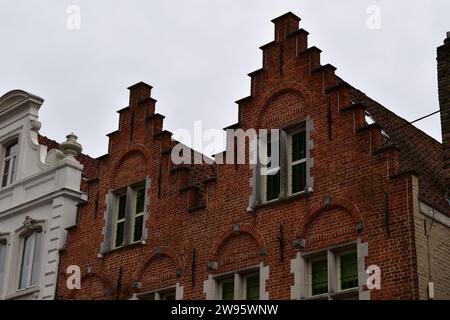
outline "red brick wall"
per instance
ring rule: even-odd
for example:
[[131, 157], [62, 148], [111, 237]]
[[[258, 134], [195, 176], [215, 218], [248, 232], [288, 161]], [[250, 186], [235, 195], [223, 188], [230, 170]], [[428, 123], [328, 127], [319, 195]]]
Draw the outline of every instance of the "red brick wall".
[[[301, 31], [263, 47], [264, 69], [252, 74], [251, 96], [239, 102], [239, 127], [244, 129], [253, 128], [279, 128], [311, 118], [314, 125], [311, 135], [313, 146], [311, 153], [315, 163], [310, 172], [314, 179], [314, 189], [312, 193], [258, 208], [252, 213], [246, 212], [251, 191], [249, 184], [252, 173], [248, 165], [217, 165], [217, 179], [203, 184], [203, 196], [207, 202], [206, 208], [193, 212], [187, 212], [193, 192], [180, 190], [184, 171], [172, 172], [168, 153], [160, 154], [167, 142], [160, 136], [155, 136], [161, 128], [155, 117], [150, 117], [154, 111], [154, 101], [147, 101], [120, 111], [120, 130], [110, 136], [110, 149], [108, 154], [100, 159], [98, 181], [91, 182], [88, 203], [79, 208], [80, 219], [78, 227], [70, 230], [67, 251], [62, 254], [61, 273], [71, 264], [80, 265], [84, 276], [89, 265], [97, 280], [89, 280], [76, 295], [65, 288], [66, 276], [60, 277], [58, 294], [63, 298], [97, 298], [100, 284], [106, 289], [104, 299], [115, 298], [117, 294], [114, 284], [122, 267], [123, 273], [120, 298], [131, 298], [132, 293], [160, 289], [179, 282], [184, 288], [184, 299], [204, 299], [203, 284], [210, 274], [222, 273], [257, 265], [262, 262], [269, 267], [270, 278], [265, 285], [271, 299], [289, 299], [294, 277], [290, 269], [290, 261], [300, 251], [308, 252], [359, 239], [368, 243], [369, 255], [365, 261], [366, 266], [376, 264], [382, 268], [382, 289], [371, 293], [372, 299], [414, 299], [418, 297], [412, 200], [411, 173], [400, 174], [401, 168], [398, 162], [398, 151], [383, 144], [379, 127], [375, 126], [363, 131], [356, 130], [365, 126], [363, 110], [357, 108], [343, 112], [350, 104], [350, 98], [360, 94], [347, 85], [333, 87], [343, 81], [334, 75], [334, 69], [330, 66], [314, 71], [318, 66], [319, 52], [315, 50], [303, 51], [307, 47], [305, 33]], [[99, 256], [105, 207], [105, 197], [108, 191], [144, 179], [148, 174], [152, 179], [149, 210], [148, 237], [145, 244], [138, 244]], [[385, 222], [385, 192], [388, 196], [391, 235], [388, 239]], [[285, 248], [284, 261], [280, 259], [280, 224], [284, 228]], [[194, 247], [196, 251], [195, 285], [192, 286], [192, 263]], [[294, 248], [294, 240], [303, 237], [307, 240], [305, 248]], [[207, 261], [219, 261], [218, 270], [207, 271]], [[289, 28], [296, 27], [294, 18], [286, 16]], [[142, 289], [132, 289], [133, 280], [142, 282]], [[240, 224], [240, 232], [233, 235], [233, 224]], [[332, 200], [329, 208], [323, 205], [325, 196]], [[355, 226], [362, 221], [364, 225], [363, 231], [357, 231]], [[329, 109], [332, 117], [331, 140], [329, 129]], [[95, 212], [95, 200], [98, 191], [98, 207]], [[211, 170], [206, 165], [199, 170]], [[176, 270], [181, 270], [181, 276], [176, 276]]]

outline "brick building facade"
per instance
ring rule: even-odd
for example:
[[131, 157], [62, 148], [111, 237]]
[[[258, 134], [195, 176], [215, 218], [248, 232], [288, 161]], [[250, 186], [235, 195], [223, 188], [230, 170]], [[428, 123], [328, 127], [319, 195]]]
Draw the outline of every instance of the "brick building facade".
[[[446, 198], [448, 167], [444, 167], [442, 145], [338, 77], [334, 66], [320, 63], [321, 50], [308, 44], [308, 32], [299, 28], [299, 18], [290, 12], [273, 20], [276, 39], [262, 47], [263, 67], [251, 74], [251, 95], [238, 101], [238, 122], [230, 129], [280, 129], [280, 163], [275, 175], [261, 176], [262, 165], [234, 164], [173, 165], [171, 151], [177, 143], [163, 127], [164, 116], [155, 111], [156, 100], [151, 97], [151, 86], [142, 82], [130, 87], [130, 105], [120, 111], [119, 130], [109, 134], [109, 149], [106, 155], [91, 161], [81, 188], [88, 196], [88, 202], [79, 206], [77, 226], [68, 230], [67, 246], [61, 255], [58, 297], [62, 299], [342, 299], [427, 299], [430, 287], [437, 299], [450, 299], [450, 210]], [[444, 136], [444, 147], [450, 143], [446, 136], [449, 102], [449, 40], [439, 50], [439, 78]], [[71, 265], [79, 265], [82, 274], [80, 290], [68, 290], [66, 268]], [[381, 270], [381, 289], [368, 290], [366, 268], [376, 265]], [[235, 150], [228, 146], [226, 154]]]

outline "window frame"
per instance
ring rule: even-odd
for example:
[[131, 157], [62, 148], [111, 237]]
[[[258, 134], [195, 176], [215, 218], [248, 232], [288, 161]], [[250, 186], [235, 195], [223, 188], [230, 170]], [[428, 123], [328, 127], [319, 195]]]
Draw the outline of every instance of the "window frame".
[[[131, 222], [130, 243], [138, 243], [142, 241], [145, 218], [146, 206], [145, 202], [146, 198], [146, 194], [145, 181], [129, 187], [132, 189], [131, 196], [132, 196], [131, 203], [131, 217], [130, 215]], [[135, 234], [135, 227], [136, 221], [138, 217], [142, 217], [143, 222], [142, 220], [141, 236], [139, 240], [134, 240]], [[143, 192], [143, 205], [142, 212], [136, 212], [137, 200], [138, 193], [141, 189]]]
[[[18, 279], [16, 288], [18, 292], [30, 289], [35, 287], [39, 284], [39, 280], [42, 264], [42, 259], [43, 241], [44, 233], [42, 227], [39, 226], [34, 229], [20, 235], [20, 243], [19, 250]], [[24, 287], [22, 287], [22, 277], [24, 265], [26, 239], [30, 238], [28, 237], [32, 237], [32, 242], [30, 246], [31, 249], [30, 254], [27, 273], [26, 274], [26, 282]], [[37, 266], [37, 279], [33, 282], [33, 272]], [[36, 242], [37, 234], [40, 234], [40, 240], [39, 247], [36, 247]], [[35, 261], [35, 256], [39, 256], [39, 260]]]
[[342, 290], [341, 273], [341, 257], [344, 255], [352, 254], [356, 254], [356, 266], [358, 269], [358, 261], [357, 252], [356, 248], [352, 249], [351, 249], [340, 251], [335, 254], [336, 260], [336, 270], [337, 278], [336, 276], [337, 285], [336, 283], [337, 292], [344, 292], [349, 290], [353, 290], [360, 287], [359, 286], [358, 271], [357, 269], [356, 280], [358, 281], [358, 285], [354, 287], [343, 289]]
[[258, 268], [254, 267], [249, 269], [230, 272], [225, 274], [218, 275], [213, 278], [215, 282], [216, 286], [216, 300], [222, 300], [223, 290], [223, 284], [231, 282], [234, 284], [234, 295], [233, 300], [247, 300], [247, 278], [258, 276], [259, 281], [258, 288], [259, 289], [258, 296], [258, 300], [261, 300], [261, 275], [259, 267]]
[[[304, 193], [307, 186], [306, 180], [307, 172], [306, 174], [307, 166], [307, 158], [308, 160], [307, 151], [307, 134], [305, 126], [300, 126], [295, 129], [291, 131], [287, 131], [288, 138], [287, 159], [287, 177], [288, 175], [287, 184], [287, 195], [292, 196]], [[298, 164], [302, 164], [305, 163], [305, 189], [298, 191], [294, 193], [292, 189], [293, 183], [293, 167]], [[305, 132], [305, 157], [301, 159], [293, 161], [292, 159], [293, 143], [293, 136], [303, 132]]]
[[[15, 181], [17, 171], [19, 150], [20, 146], [19, 141], [19, 136], [10, 138], [1, 144], [1, 171], [0, 188], [5, 188], [13, 184]], [[6, 155], [7, 150], [13, 146], [17, 146], [17, 150], [13, 153], [7, 156]], [[12, 161], [13, 166], [9, 165], [8, 169], [8, 173], [5, 173], [6, 161]], [[6, 184], [3, 184], [6, 175]]]
[[[327, 253], [325, 250], [325, 252], [308, 260], [308, 296], [311, 298], [315, 298], [323, 296], [328, 294], [330, 290], [330, 285], [328, 276], [330, 271], [328, 267], [328, 260]], [[323, 293], [313, 295], [313, 291], [312, 272], [312, 264], [319, 261], [325, 261], [327, 266], [327, 291]]]
[[[114, 198], [113, 221], [113, 226], [112, 230], [113, 234], [112, 241], [112, 246], [110, 246], [114, 249], [117, 249], [122, 248], [125, 244], [125, 239], [126, 217], [127, 195], [126, 189], [118, 189], [114, 194]], [[118, 224], [123, 222], [124, 225], [123, 234], [122, 236], [123, 238], [122, 244], [120, 246], [116, 245], [117, 237]], [[122, 219], [118, 219], [118, 216], [120, 208], [120, 198], [122, 197], [125, 196], [125, 211], [124, 216]]]
[[175, 299], [173, 300], [177, 300], [177, 289], [179, 288], [178, 284], [172, 286], [164, 288], [146, 292], [138, 294], [135, 296], [140, 300], [147, 300], [145, 299], [141, 299], [141, 297], [152, 295], [153, 295], [153, 301], [168, 300], [163, 298], [166, 297], [168, 293], [173, 293], [173, 295]]
[[[261, 175], [263, 174], [259, 173], [261, 177], [261, 198], [263, 203], [265, 204], [273, 202], [280, 200], [281, 194], [281, 172], [282, 168], [281, 157], [281, 137], [279, 137], [278, 142], [279, 146], [280, 160], [279, 166], [275, 168], [267, 169], [267, 165], [260, 163], [260, 170], [266, 170], [268, 174]], [[280, 174], [279, 181], [279, 186], [280, 192], [276, 198], [269, 200], [267, 198], [267, 193], [268, 175], [273, 175]], [[262, 144], [264, 147], [264, 153], [268, 158], [268, 148], [269, 140], [271, 143], [271, 137], [268, 133], [265, 138]], [[272, 156], [272, 150], [271, 153]]]

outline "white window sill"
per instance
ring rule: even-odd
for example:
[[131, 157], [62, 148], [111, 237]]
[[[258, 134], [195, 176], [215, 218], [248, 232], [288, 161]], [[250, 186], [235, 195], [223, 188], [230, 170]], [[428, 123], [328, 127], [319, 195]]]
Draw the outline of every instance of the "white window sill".
[[39, 286], [32, 286], [34, 287], [24, 288], [26, 289], [21, 289], [17, 291], [16, 292], [5, 296], [5, 300], [11, 300], [19, 298], [25, 296], [30, 295], [36, 292], [39, 292], [40, 290]]

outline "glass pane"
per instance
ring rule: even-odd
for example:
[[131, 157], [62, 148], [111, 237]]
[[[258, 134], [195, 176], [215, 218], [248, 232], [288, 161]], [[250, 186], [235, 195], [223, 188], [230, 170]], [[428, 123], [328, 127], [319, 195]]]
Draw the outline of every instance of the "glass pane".
[[316, 261], [311, 263], [311, 279], [312, 291], [312, 295], [316, 295], [326, 293], [328, 292], [328, 282], [327, 265], [327, 261], [325, 258], [324, 260]]
[[119, 222], [121, 223], [117, 223], [116, 230], [116, 234], [115, 247], [119, 247], [123, 245], [124, 235], [124, 230], [125, 222]]
[[13, 183], [14, 179], [14, 171], [16, 159], [16, 157], [12, 157], [14, 158], [11, 158], [11, 162], [12, 162], [11, 166], [10, 179], [9, 183]]
[[234, 282], [233, 280], [230, 280], [222, 282], [222, 300], [234, 300]]
[[142, 239], [143, 223], [144, 216], [142, 215], [140, 216], [135, 218], [134, 231], [133, 241], [135, 242], [138, 241]]
[[31, 234], [30, 236], [28, 236], [23, 239], [22, 256], [20, 273], [19, 288], [20, 289], [22, 289], [28, 287], [28, 275], [30, 266], [32, 238]]
[[299, 164], [292, 166], [292, 188], [291, 193], [294, 194], [303, 191], [305, 191], [306, 185], [306, 163], [304, 162]]
[[354, 252], [340, 256], [340, 266], [341, 288], [342, 290], [352, 288], [358, 287], [358, 277], [357, 258], [357, 254]]
[[259, 275], [254, 275], [256, 276], [251, 276], [246, 278], [246, 300], [259, 300]]
[[168, 291], [160, 294], [160, 300], [174, 300], [176, 299], [176, 295], [175, 290], [170, 290], [172, 291]]
[[36, 233], [35, 234], [35, 241], [33, 259], [32, 268], [31, 281], [31, 285], [35, 285], [38, 281], [40, 270], [41, 249], [42, 236], [42, 232], [38, 232]]
[[153, 293], [155, 292], [141, 295], [138, 296], [139, 300], [155, 300], [155, 293]]
[[267, 185], [266, 186], [266, 200], [269, 201], [280, 198], [279, 197], [280, 191], [280, 173], [279, 171], [275, 174], [266, 176]]
[[304, 131], [292, 135], [292, 154], [291, 154], [293, 162], [299, 160], [306, 158], [306, 132]]
[[12, 159], [7, 159], [6, 161], [5, 159], [4, 166], [3, 174], [8, 174], [9, 172], [9, 168], [11, 160]]
[[2, 180], [2, 187], [5, 187], [7, 185], [8, 181], [8, 174], [4, 174]]
[[144, 207], [145, 193], [145, 189], [138, 189], [136, 193], [136, 205], [135, 212], [138, 213], [144, 212]]
[[17, 142], [14, 142], [14, 143], [10, 145], [6, 148], [5, 157], [7, 157], [13, 154], [16, 154], [18, 149], [18, 146]]
[[117, 219], [120, 220], [125, 218], [126, 206], [126, 195], [120, 195], [118, 201], [118, 212]]

